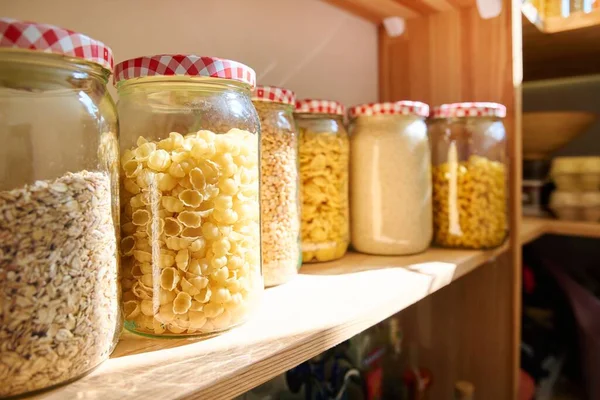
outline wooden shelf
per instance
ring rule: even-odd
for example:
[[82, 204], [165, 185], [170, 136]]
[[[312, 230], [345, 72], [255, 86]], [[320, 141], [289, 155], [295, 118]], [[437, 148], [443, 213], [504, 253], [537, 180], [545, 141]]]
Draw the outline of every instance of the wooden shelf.
[[506, 250], [505, 246], [492, 251], [474, 251], [448, 250], [433, 248], [422, 254], [403, 257], [378, 257], [353, 253], [336, 262], [303, 266], [300, 276], [288, 284], [267, 290], [261, 308], [250, 322], [223, 335], [203, 341], [147, 339], [125, 333], [110, 360], [89, 375], [71, 384], [39, 396], [44, 399], [86, 398], [119, 399], [126, 393], [128, 397], [156, 399], [192, 398], [197, 399], [227, 399], [241, 394], [336, 345], [399, 311], [404, 309], [496, 257]]
[[417, 18], [417, 17], [426, 16], [455, 9], [472, 7], [476, 4], [476, 0], [323, 0], [326, 2], [350, 12], [353, 14], [378, 24], [388, 17]]
[[523, 16], [523, 57], [524, 81], [561, 78], [575, 76], [596, 74], [600, 73], [600, 59], [597, 55], [600, 51], [600, 11], [597, 10], [588, 14], [579, 13], [566, 19], [554, 17], [544, 21], [537, 21], [535, 24]]
[[551, 234], [567, 236], [574, 236], [594, 238], [600, 238], [600, 223], [592, 223], [560, 220], [545, 218], [524, 218], [521, 229], [521, 240], [523, 244], [530, 242], [545, 234]]

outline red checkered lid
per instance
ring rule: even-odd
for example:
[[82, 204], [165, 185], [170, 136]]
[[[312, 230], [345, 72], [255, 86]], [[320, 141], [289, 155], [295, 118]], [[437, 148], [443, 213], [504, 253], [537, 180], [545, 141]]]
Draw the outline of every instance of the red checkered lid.
[[504, 118], [506, 115], [506, 106], [497, 103], [485, 102], [465, 102], [461, 103], [446, 104], [434, 107], [433, 107], [431, 116], [434, 118], [469, 117], [493, 117]]
[[389, 102], [365, 104], [354, 106], [349, 109], [349, 118], [355, 118], [359, 116], [386, 115], [413, 115], [420, 116], [425, 118], [429, 116], [429, 107], [426, 103], [411, 101], [399, 101], [395, 102]]
[[280, 103], [295, 106], [295, 94], [293, 91], [283, 88], [271, 86], [257, 86], [253, 92], [252, 100]]
[[16, 48], [56, 54], [79, 58], [98, 64], [112, 72], [113, 62], [112, 50], [103, 43], [87, 36], [70, 30], [51, 25], [26, 22], [8, 18], [0, 18], [0, 48]]
[[235, 80], [246, 84], [254, 88], [256, 83], [256, 75], [253, 69], [239, 62], [213, 57], [175, 54], [173, 55], [159, 55], [140, 57], [123, 61], [115, 66], [114, 78], [115, 82], [128, 79], [152, 76], [168, 76], [177, 75], [218, 78]]
[[336, 101], [326, 100], [305, 99], [296, 101], [296, 113], [311, 113], [326, 114], [345, 115], [345, 107], [340, 103]]

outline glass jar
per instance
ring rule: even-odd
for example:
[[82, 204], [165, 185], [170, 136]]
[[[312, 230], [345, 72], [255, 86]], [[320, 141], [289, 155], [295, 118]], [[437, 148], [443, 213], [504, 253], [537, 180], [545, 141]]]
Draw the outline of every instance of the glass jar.
[[[108, 358], [115, 346], [122, 326], [119, 303], [117, 238], [118, 214], [118, 145], [116, 112], [106, 86], [112, 67], [112, 52], [104, 44], [81, 34], [53, 26], [1, 18], [0, 23], [0, 192], [0, 381], [0, 397], [20, 395], [65, 383], [82, 376]], [[86, 43], [81, 56], [78, 46], [82, 43]]]
[[323, 100], [302, 100], [297, 102], [295, 118], [297, 123], [300, 137], [299, 152], [300, 183], [302, 204], [301, 219], [301, 242], [303, 262], [322, 262], [341, 258], [346, 252], [349, 240], [348, 170], [349, 166], [349, 138], [343, 124], [344, 107], [339, 102]]
[[351, 151], [350, 173], [351, 211], [351, 234], [353, 248], [360, 252], [381, 255], [403, 255], [421, 252], [428, 248], [432, 238], [431, 171], [431, 159], [425, 119], [429, 114], [429, 106], [421, 102], [399, 101], [391, 103], [366, 104], [351, 108], [349, 113], [351, 121], [350, 137]]
[[507, 166], [505, 129], [502, 120], [506, 115], [506, 108], [502, 105], [494, 103], [457, 103], [444, 105], [434, 108], [432, 114], [433, 118], [429, 126], [429, 134], [432, 148], [433, 182], [434, 242], [439, 246], [475, 249], [486, 249], [500, 246], [505, 241], [508, 231], [507, 206]]
[[298, 183], [298, 139], [293, 114], [295, 103], [295, 96], [293, 92], [286, 89], [268, 86], [260, 86], [253, 92], [253, 102], [260, 118], [261, 128], [261, 197], [262, 217], [261, 221], [262, 265], [265, 286], [275, 286], [286, 282], [295, 276], [301, 264], [300, 249], [300, 217]]
[[158, 55], [125, 61], [114, 68], [119, 96], [118, 108], [121, 133], [122, 281], [126, 329], [136, 333], [159, 336], [207, 336], [226, 330], [245, 321], [256, 305], [263, 290], [261, 271], [259, 177], [259, 119], [251, 101], [251, 91], [255, 83], [255, 72], [248, 67], [235, 61], [189, 55]]

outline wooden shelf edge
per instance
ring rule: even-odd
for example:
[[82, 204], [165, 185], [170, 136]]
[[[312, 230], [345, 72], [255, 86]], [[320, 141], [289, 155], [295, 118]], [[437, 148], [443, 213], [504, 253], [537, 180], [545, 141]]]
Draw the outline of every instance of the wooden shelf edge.
[[527, 3], [522, 5], [521, 9], [523, 16], [537, 28], [541, 32], [545, 34], [551, 34], [574, 30], [600, 25], [600, 9], [594, 10], [588, 13], [580, 11], [572, 14], [566, 18], [559, 16], [544, 18], [540, 15], [538, 11], [533, 5]]
[[202, 341], [148, 339], [125, 333], [111, 358], [87, 376], [71, 384], [37, 396], [41, 399], [87, 398], [120, 399], [125, 392], [130, 397], [172, 399], [176, 398], [205, 399], [225, 399], [235, 397], [346, 340], [437, 291], [506, 251], [507, 244], [497, 249], [488, 251], [449, 250], [433, 248], [421, 254], [402, 257], [382, 257], [353, 253], [335, 262], [304, 266], [296, 279], [282, 286], [269, 289], [265, 292], [262, 306], [251, 321], [220, 336]]
[[521, 238], [522, 244], [528, 243], [546, 234], [550, 234], [566, 236], [573, 236], [593, 238], [600, 238], [600, 224], [596, 223], [569, 221], [546, 218], [541, 218], [525, 217], [522, 223], [522, 231]]

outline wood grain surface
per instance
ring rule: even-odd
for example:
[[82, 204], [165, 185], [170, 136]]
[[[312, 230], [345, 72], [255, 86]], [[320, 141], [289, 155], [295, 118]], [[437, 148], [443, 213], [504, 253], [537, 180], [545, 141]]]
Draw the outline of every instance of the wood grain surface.
[[506, 251], [506, 246], [492, 251], [464, 251], [433, 248], [422, 254], [405, 257], [379, 257], [353, 253], [336, 262], [303, 266], [299, 276], [288, 284], [267, 290], [261, 307], [251, 321], [220, 336], [202, 341], [170, 339], [149, 339], [129, 334], [124, 334], [111, 359], [87, 376], [69, 385], [39, 396], [39, 398], [57, 400], [76, 398], [109, 400], [123, 397], [153, 399], [228, 399], [243, 393], [308, 359], [336, 345], [427, 296]]

